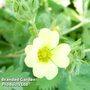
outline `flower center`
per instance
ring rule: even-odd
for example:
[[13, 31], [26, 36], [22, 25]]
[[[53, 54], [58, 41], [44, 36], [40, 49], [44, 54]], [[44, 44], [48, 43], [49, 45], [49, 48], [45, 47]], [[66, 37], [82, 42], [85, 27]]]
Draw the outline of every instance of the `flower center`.
[[38, 57], [40, 62], [47, 63], [50, 59], [52, 55], [51, 51], [48, 47], [44, 47], [38, 50]]

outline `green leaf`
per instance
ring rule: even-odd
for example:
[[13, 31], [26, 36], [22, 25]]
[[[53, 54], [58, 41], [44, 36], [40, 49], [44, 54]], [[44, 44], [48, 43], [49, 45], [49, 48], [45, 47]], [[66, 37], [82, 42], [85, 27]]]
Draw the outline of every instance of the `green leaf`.
[[17, 87], [11, 86], [13, 87], [7, 86], [9, 87], [2, 86], [3, 82], [2, 83], [2, 78], [6, 79], [15, 78], [15, 79], [18, 78], [25, 78], [29, 77], [29, 73], [27, 72], [22, 72], [22, 69], [20, 67], [15, 69], [14, 68], [12, 65], [11, 67], [9, 67], [6, 71], [5, 68], [2, 68], [0, 71], [0, 90], [13, 90], [11, 89], [19, 90], [23, 90], [23, 89], [20, 85], [20, 87], [15, 86]]
[[67, 84], [68, 86], [68, 90], [90, 90], [90, 76], [86, 76], [80, 75], [79, 76], [73, 77], [73, 78], [70, 82], [70, 79]]
[[59, 29], [63, 31], [64, 30], [68, 30], [66, 29], [70, 28], [71, 24], [71, 18], [66, 15], [65, 13], [60, 13], [62, 14], [58, 14], [56, 18], [57, 25], [61, 28]]
[[90, 42], [88, 41], [90, 41], [89, 37], [90, 39], [90, 30], [89, 29], [90, 27], [85, 26], [83, 32], [83, 41], [86, 47], [89, 48], [90, 46]]
[[82, 75], [86, 75], [90, 76], [90, 63], [86, 63], [88, 64], [82, 64], [80, 68], [80, 72], [78, 72]]
[[[90, 38], [89, 40], [90, 36], [90, 28], [89, 24], [86, 25], [82, 28], [84, 29], [83, 32], [82, 36], [84, 44], [86, 48], [90, 48]], [[88, 52], [86, 53], [87, 59], [88, 60], [90, 61], [90, 52]]]
[[37, 87], [36, 82], [32, 82], [28, 85], [30, 86], [24, 87], [24, 90], [37, 90]]
[[35, 18], [39, 7], [39, 0], [16, 0], [18, 1], [14, 1], [14, 6], [13, 6], [15, 10], [14, 11], [15, 15], [17, 18], [19, 20], [33, 24], [31, 23], [35, 22]]
[[46, 26], [46, 28], [50, 27], [51, 23], [51, 17], [49, 13], [43, 12], [44, 13], [39, 13], [36, 19], [36, 22], [37, 28], [45, 28]]
[[58, 0], [52, 0], [59, 5], [63, 5], [61, 6], [66, 7], [70, 4], [70, 0], [65, 0], [67, 1], [62, 0], [56, 1]]
[[68, 67], [68, 73], [70, 74], [70, 78], [73, 76], [78, 75], [80, 73], [80, 69], [82, 62], [84, 62], [83, 58], [85, 57], [84, 48], [84, 47], [81, 43], [81, 39], [80, 39], [75, 42], [73, 42], [73, 44], [71, 46], [72, 49], [70, 54], [69, 55], [70, 61], [70, 65]]
[[89, 74], [90, 70], [90, 63], [86, 64], [83, 64], [81, 65], [79, 75], [77, 75], [73, 77], [72, 78], [71, 80], [67, 79], [67, 84], [68, 90], [90, 90], [90, 84], [89, 86], [90, 82], [90, 72]]
[[35, 11], [38, 10], [39, 6], [39, 0], [33, 0], [32, 3], [33, 7], [32, 7]]
[[51, 7], [53, 13], [56, 14], [61, 12], [62, 10], [63, 12], [63, 7], [60, 5], [56, 3], [52, 0], [48, 0], [48, 4], [50, 8]]
[[0, 35], [2, 35], [5, 40], [11, 44], [10, 46], [15, 48], [16, 47], [24, 47], [30, 36], [30, 34], [28, 32], [28, 24], [22, 23], [23, 22], [18, 22], [15, 18], [3, 11], [1, 11], [0, 18], [0, 23], [1, 21], [0, 26]]
[[67, 74], [65, 70], [63, 73], [62, 71], [62, 74], [60, 76], [61, 78], [58, 85], [58, 90], [67, 90]]
[[3, 57], [0, 57], [0, 66], [8, 66], [13, 64], [14, 63], [14, 59], [7, 58], [3, 58], [6, 56], [2, 55], [1, 56]]

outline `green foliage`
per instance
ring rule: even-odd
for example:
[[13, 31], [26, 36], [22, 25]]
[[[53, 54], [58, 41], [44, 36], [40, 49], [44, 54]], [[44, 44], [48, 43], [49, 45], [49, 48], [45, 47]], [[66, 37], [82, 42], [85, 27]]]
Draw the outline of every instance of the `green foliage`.
[[81, 39], [78, 40], [71, 45], [72, 49], [70, 56], [69, 54], [71, 64], [70, 64], [68, 68], [69, 70], [69, 74], [71, 75], [70, 78], [74, 75], [78, 75], [80, 72], [80, 67], [83, 62], [84, 62], [83, 58], [85, 57], [84, 48], [83, 44], [82, 46], [81, 43]]
[[86, 47], [88, 48], [90, 45], [89, 39], [90, 37], [90, 32], [89, 28], [90, 28], [89, 26], [85, 26], [84, 28], [83, 35], [83, 41]]
[[72, 81], [69, 81], [68, 84], [68, 90], [89, 90], [90, 88], [90, 84], [89, 86], [90, 82], [90, 76], [88, 77], [89, 76], [84, 76], [80, 75], [82, 76], [77, 76], [72, 79]]
[[[24, 0], [20, 0], [12, 1], [12, 3], [8, 0], [7, 3], [8, 1], [8, 5], [11, 11], [12, 9], [13, 11], [13, 12], [18, 20], [20, 20], [26, 22], [30, 22], [32, 24], [34, 22], [36, 15], [36, 13], [39, 7], [39, 0], [26, 0], [28, 1]], [[10, 7], [11, 6], [13, 7]]]
[[89, 86], [90, 82], [90, 72], [89, 74], [90, 70], [90, 65], [88, 64], [82, 64], [80, 70], [80, 75], [78, 75], [72, 78], [72, 80], [68, 80], [67, 84], [68, 86], [68, 90], [89, 90], [90, 88], [90, 84]]
[[63, 11], [63, 7], [59, 5], [52, 0], [46, 0], [49, 2], [47, 2], [49, 7], [53, 8], [52, 9], [52, 12], [54, 12], [54, 14], [57, 14], [61, 11]]
[[90, 63], [85, 63], [87, 64], [82, 64], [80, 68], [80, 75], [86, 76], [90, 76], [90, 72], [89, 74], [90, 70]]
[[[59, 0], [6, 0], [6, 5], [4, 8], [0, 8], [0, 90], [58, 90], [90, 90], [90, 40], [90, 0], [70, 0], [71, 3], [66, 7], [64, 7], [60, 2], [60, 5], [57, 1]], [[33, 74], [32, 69], [27, 67], [24, 63], [25, 55], [25, 49], [26, 45], [31, 44], [32, 44], [35, 37], [38, 36], [38, 32], [43, 28], [48, 28], [52, 30], [54, 30], [58, 25], [58, 31], [60, 35], [60, 43], [66, 43], [70, 44], [71, 47], [71, 51], [69, 55], [70, 62], [69, 66], [65, 70], [60, 68], [59, 67], [59, 72], [56, 77], [51, 80], [47, 80], [45, 77], [41, 78], [42, 79], [36, 77], [36, 81], [32, 82], [26, 87], [6, 87], [2, 86], [2, 83], [1, 78], [12, 78], [29, 77], [34, 78]]]
[[[46, 28], [50, 27], [51, 23], [51, 17], [49, 13], [43, 12], [41, 13], [39, 13], [36, 19], [36, 22], [37, 28], [41, 29], [40, 28], [48, 27]], [[48, 22], [47, 23], [47, 21], [48, 21]]]
[[29, 84], [29, 86], [25, 87], [24, 86], [24, 90], [37, 90], [37, 87], [36, 82], [31, 82], [33, 83]]
[[3, 83], [2, 78], [7, 79], [12, 78], [16, 78], [14, 79], [19, 78], [23, 77], [21, 78], [29, 77], [29, 73], [27, 72], [22, 72], [22, 69], [20, 68], [16, 68], [15, 70], [13, 66], [11, 66], [7, 69], [6, 70], [4, 66], [0, 71], [0, 89], [3, 90], [13, 90], [11, 89], [19, 90], [23, 90], [23, 88], [21, 87], [11, 87], [7, 86], [9, 87], [2, 86]]
[[70, 29], [71, 23], [71, 18], [64, 14], [65, 13], [61, 13], [57, 15], [56, 17], [56, 21], [57, 25], [61, 28], [59, 29], [63, 31], [68, 30], [69, 27]]
[[[86, 26], [82, 28], [85, 29], [83, 31], [82, 38], [83, 36], [83, 41], [85, 45], [86, 48], [89, 48], [90, 46], [90, 39], [89, 41], [90, 35], [90, 27], [88, 23], [87, 25], [84, 25]], [[89, 62], [90, 60], [90, 52], [86, 53], [87, 54], [87, 58]]]
[[[10, 43], [12, 47], [19, 47], [19, 45], [21, 46], [25, 46], [24, 45], [28, 40], [29, 36], [27, 28], [28, 28], [28, 25], [23, 23], [18, 22], [15, 18], [7, 14], [6, 12], [2, 11], [1, 10], [0, 18], [0, 22], [2, 22], [0, 25], [0, 35], [4, 35], [2, 36]], [[4, 17], [4, 21], [3, 19]], [[23, 37], [23, 41], [22, 39]], [[5, 26], [6, 25], [8, 26]]]
[[60, 84], [64, 74], [64, 72], [61, 68], [58, 74], [55, 78], [51, 80], [47, 80], [46, 78], [37, 79], [36, 85], [37, 84], [40, 90], [53, 90], [58, 87], [59, 83]]
[[[65, 11], [66, 15], [67, 15], [74, 21], [78, 22], [80, 18], [80, 17], [77, 12], [70, 8], [67, 8]], [[68, 14], [68, 12], [69, 12], [69, 13]]]

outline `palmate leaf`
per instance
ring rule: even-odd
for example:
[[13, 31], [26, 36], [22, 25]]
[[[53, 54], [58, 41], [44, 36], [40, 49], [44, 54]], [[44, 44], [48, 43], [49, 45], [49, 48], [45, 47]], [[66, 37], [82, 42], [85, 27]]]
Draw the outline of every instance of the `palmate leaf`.
[[90, 90], [90, 64], [86, 65], [88, 64], [82, 64], [80, 70], [80, 75], [75, 76], [70, 80], [72, 81], [68, 80], [67, 85], [68, 90]]
[[5, 11], [1, 10], [0, 13], [0, 35], [9, 43], [11, 44], [8, 46], [13, 47], [18, 47], [16, 48], [20, 47], [24, 47], [28, 40], [30, 36], [28, 29], [28, 24], [20, 22], [17, 20], [16, 20], [14, 16], [12, 16]]
[[[39, 0], [15, 0], [14, 2], [14, 6], [13, 3], [10, 2], [9, 1], [9, 0], [8, 0], [7, 4], [8, 2], [8, 8], [9, 6], [11, 11], [12, 9], [10, 6], [12, 5], [13, 7], [14, 13], [18, 20], [25, 21], [23, 22], [28, 22], [32, 23], [35, 19], [35, 17], [37, 13], [37, 11], [39, 7]], [[11, 3], [11, 5], [9, 4]]]
[[90, 76], [86, 76], [81, 75], [74, 77], [72, 80], [68, 82], [68, 90], [90, 90]]
[[[40, 12], [36, 18], [36, 24], [38, 28], [50, 27], [51, 23], [51, 17], [49, 13], [45, 12], [41, 13]], [[44, 17], [44, 18], [43, 19], [43, 17]]]
[[[77, 66], [72, 70], [73, 72], [72, 74], [74, 75], [72, 77], [71, 79], [69, 78], [69, 80], [67, 80], [67, 88], [69, 88], [67, 90], [90, 90], [90, 85], [89, 84], [90, 84], [90, 73], [89, 73], [90, 72], [90, 65], [89, 64], [85, 64], [85, 61], [83, 61], [84, 62], [84, 64], [80, 64], [80, 66], [79, 66], [79, 62], [76, 65], [78, 65], [78, 66]], [[79, 47], [74, 47], [73, 50], [75, 49], [76, 51], [77, 49], [81, 51], [78, 52], [78, 53], [72, 54], [76, 56], [73, 59], [75, 61], [75, 60], [78, 60], [78, 57], [80, 58], [80, 60], [81, 60], [82, 58], [84, 58], [85, 55], [83, 54], [83, 47], [81, 47], [81, 50], [80, 50], [79, 42], [77, 42], [78, 44], [77, 44]], [[74, 66], [74, 64], [72, 63], [72, 66]], [[77, 69], [75, 70], [75, 69]], [[74, 46], [75, 46], [75, 45]], [[76, 54], [76, 55], [75, 54]], [[78, 56], [79, 55], [79, 56]], [[76, 57], [76, 58], [75, 58]], [[80, 61], [81, 62], [81, 61]], [[79, 66], [79, 67], [78, 66]], [[78, 74], [78, 75], [77, 75]]]
[[2, 82], [3, 84], [2, 79], [2, 78], [7, 79], [12, 78], [16, 78], [14, 79], [19, 78], [25, 78], [29, 76], [29, 73], [27, 72], [22, 72], [22, 69], [19, 67], [15, 69], [14, 68], [13, 66], [10, 66], [6, 71], [4, 66], [0, 71], [0, 90], [13, 90], [11, 89], [18, 90], [22, 90], [24, 89], [20, 86], [21, 87], [16, 87], [10, 86], [12, 87], [8, 86], [9, 87], [2, 86]]

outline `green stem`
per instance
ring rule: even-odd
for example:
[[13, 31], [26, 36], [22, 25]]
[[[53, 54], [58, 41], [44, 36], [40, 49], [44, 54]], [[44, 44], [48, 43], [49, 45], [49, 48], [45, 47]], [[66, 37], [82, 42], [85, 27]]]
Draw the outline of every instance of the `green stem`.
[[46, 11], [48, 12], [48, 5], [47, 0], [44, 0], [45, 6]]
[[4, 54], [0, 54], [0, 58], [15, 58], [19, 57], [23, 55], [25, 55], [24, 50], [24, 49], [21, 50], [14, 53]]
[[1, 40], [0, 39], [0, 44], [7, 45], [5, 46], [10, 46], [11, 48], [11, 45], [10, 44], [5, 42]]
[[34, 25], [32, 25], [35, 36], [39, 35], [38, 34], [37, 28], [35, 23], [32, 24]]
[[32, 29], [34, 30], [32, 30], [34, 34], [35, 38], [38, 34], [38, 33], [36, 25], [34, 20], [33, 19], [31, 23], [30, 21], [28, 22], [32, 25]]
[[90, 52], [90, 49], [85, 49], [84, 52], [87, 53], [85, 52]]
[[90, 20], [86, 20], [82, 22], [73, 27], [69, 30], [63, 32], [62, 35], [64, 35], [76, 30], [85, 24], [90, 23]]
[[4, 55], [0, 55], [0, 58], [15, 58], [19, 57], [23, 55], [25, 55], [25, 53], [21, 54], [12, 54]]

